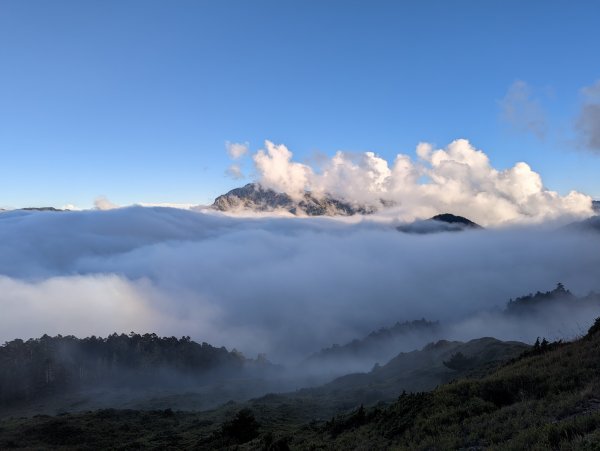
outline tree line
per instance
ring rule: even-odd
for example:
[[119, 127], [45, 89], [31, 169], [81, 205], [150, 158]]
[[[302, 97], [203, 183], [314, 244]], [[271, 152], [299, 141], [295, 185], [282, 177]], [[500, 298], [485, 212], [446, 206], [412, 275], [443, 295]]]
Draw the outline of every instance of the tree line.
[[241, 369], [246, 360], [239, 352], [192, 341], [189, 336], [181, 337], [160, 337], [153, 333], [141, 335], [132, 332], [128, 335], [114, 333], [105, 338], [94, 336], [82, 339], [72, 336], [45, 336], [27, 340], [15, 339], [0, 346], [0, 403], [4, 404], [47, 394], [55, 394], [73, 389], [112, 385], [137, 387], [147, 384], [164, 384], [170, 380], [174, 383], [180, 383], [184, 377], [190, 383], [203, 377], [221, 372]]

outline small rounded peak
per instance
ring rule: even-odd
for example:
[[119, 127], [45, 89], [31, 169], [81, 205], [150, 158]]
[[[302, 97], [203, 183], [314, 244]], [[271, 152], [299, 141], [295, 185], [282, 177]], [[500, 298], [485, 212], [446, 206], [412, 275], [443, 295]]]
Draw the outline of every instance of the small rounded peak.
[[429, 219], [433, 220], [453, 224], [461, 224], [465, 226], [470, 227], [480, 228], [482, 227], [468, 219], [464, 217], [455, 215], [448, 213], [442, 213], [444, 214], [439, 214]]

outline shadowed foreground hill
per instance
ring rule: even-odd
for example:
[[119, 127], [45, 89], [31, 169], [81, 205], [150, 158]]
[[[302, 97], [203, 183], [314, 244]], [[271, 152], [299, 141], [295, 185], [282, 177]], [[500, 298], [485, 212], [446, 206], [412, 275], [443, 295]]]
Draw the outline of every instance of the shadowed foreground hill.
[[310, 398], [315, 402], [315, 413], [329, 405], [333, 408], [328, 412], [334, 412], [336, 407], [352, 408], [362, 404], [374, 404], [381, 401], [391, 401], [404, 391], [410, 392], [427, 391], [458, 377], [489, 372], [496, 366], [520, 355], [531, 347], [521, 342], [505, 342], [489, 337], [485, 337], [465, 342], [441, 340], [430, 344], [419, 350], [400, 353], [383, 366], [377, 365], [368, 373], [347, 374], [319, 387], [300, 390], [294, 395], [287, 395], [296, 399], [302, 396], [305, 402]]
[[545, 449], [596, 449], [600, 439], [600, 323], [598, 319], [585, 337], [573, 343], [538, 344], [520, 358], [480, 379], [463, 379], [442, 386], [430, 393], [404, 394], [390, 406], [365, 410], [360, 409], [351, 414], [335, 418], [297, 444], [324, 443], [337, 448], [381, 449], [392, 446], [413, 449], [456, 449], [460, 448]]
[[359, 409], [321, 422], [299, 421], [295, 412], [302, 407], [283, 400], [269, 409], [257, 402], [242, 405], [228, 404], [215, 411], [194, 413], [163, 411], [121, 411], [109, 410], [52, 417], [39, 416], [29, 419], [13, 419], [0, 422], [0, 448], [21, 446], [42, 448], [55, 447], [86, 449], [120, 446], [124, 447], [222, 449], [440, 449], [597, 449], [596, 444], [600, 442], [600, 321], [596, 321], [586, 336], [576, 342], [548, 344], [544, 341], [511, 362], [482, 377], [466, 377], [441, 386], [429, 393], [402, 394], [391, 404]]

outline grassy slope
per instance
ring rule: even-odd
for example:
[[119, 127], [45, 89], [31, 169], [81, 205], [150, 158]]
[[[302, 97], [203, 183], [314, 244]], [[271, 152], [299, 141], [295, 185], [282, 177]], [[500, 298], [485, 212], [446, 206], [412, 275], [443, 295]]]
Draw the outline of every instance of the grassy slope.
[[387, 408], [367, 410], [363, 416], [359, 413], [337, 418], [315, 433], [296, 440], [296, 445], [302, 447], [321, 446], [327, 443], [327, 447], [377, 449], [391, 447], [417, 449], [453, 449], [482, 447], [492, 449], [599, 449], [600, 437], [600, 332], [584, 339], [557, 347], [539, 355], [532, 355], [502, 367], [490, 375], [477, 380], [473, 379], [460, 380], [442, 386], [430, 393], [400, 396], [399, 400]]

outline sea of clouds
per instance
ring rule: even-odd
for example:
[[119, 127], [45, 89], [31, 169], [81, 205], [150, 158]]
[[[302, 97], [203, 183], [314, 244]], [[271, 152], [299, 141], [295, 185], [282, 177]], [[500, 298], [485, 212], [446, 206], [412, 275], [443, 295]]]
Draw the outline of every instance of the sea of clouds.
[[[256, 181], [265, 187], [300, 197], [308, 189], [316, 196], [328, 194], [357, 203], [390, 206], [373, 215], [348, 218], [300, 218], [278, 213], [229, 215], [202, 208], [195, 210], [139, 206], [122, 208], [101, 197], [94, 210], [58, 212], [8, 210], [0, 213], [0, 340], [34, 337], [44, 334], [106, 335], [113, 332], [155, 332], [162, 335], [189, 335], [194, 339], [241, 350], [251, 356], [261, 352], [278, 361], [296, 360], [333, 343], [343, 343], [399, 321], [426, 318], [454, 325], [452, 337], [463, 339], [495, 334], [498, 338], [533, 340], [538, 334], [554, 338], [581, 333], [592, 319], [563, 315], [555, 321], [525, 328], [486, 314], [502, 308], [509, 298], [554, 287], [559, 280], [578, 294], [600, 289], [600, 234], [562, 227], [563, 223], [591, 216], [591, 197], [575, 192], [562, 196], [545, 188], [539, 175], [523, 162], [501, 171], [492, 167], [487, 156], [465, 140], [456, 140], [442, 150], [423, 143], [418, 146], [416, 162], [406, 155], [398, 155], [392, 165], [370, 151], [362, 154], [339, 152], [316, 168], [295, 161], [289, 148], [269, 142], [251, 156], [256, 167]], [[457, 233], [409, 234], [397, 231], [398, 224], [447, 212], [465, 216], [488, 228]], [[250, 157], [247, 143], [228, 143], [228, 152], [234, 161]]]
[[[155, 332], [161, 335], [189, 335], [194, 339], [238, 349], [252, 357], [262, 351], [275, 361], [297, 360], [331, 343], [343, 343], [383, 326], [423, 317], [458, 324], [477, 312], [502, 308], [509, 298], [540, 290], [552, 289], [559, 280], [577, 294], [600, 289], [600, 234], [559, 227], [526, 226], [423, 235], [400, 233], [385, 216], [341, 220], [328, 218], [234, 217], [213, 212], [154, 207], [132, 207], [115, 209], [63, 212], [16, 211], [0, 212], [0, 340], [34, 337], [44, 334], [106, 335], [113, 332]], [[580, 332], [587, 325], [565, 317], [562, 329], [546, 330], [543, 325], [522, 332], [505, 327], [497, 331], [479, 317], [454, 333], [460, 339], [494, 334], [501, 338], [534, 339], [536, 335]]]

